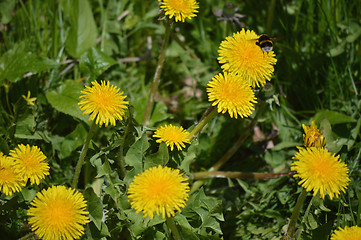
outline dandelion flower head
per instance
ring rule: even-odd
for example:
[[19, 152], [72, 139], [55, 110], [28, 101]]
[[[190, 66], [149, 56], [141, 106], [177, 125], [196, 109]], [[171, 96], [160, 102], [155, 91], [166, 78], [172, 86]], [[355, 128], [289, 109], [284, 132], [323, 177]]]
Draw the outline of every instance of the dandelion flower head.
[[333, 240], [361, 240], [361, 227], [356, 226], [348, 227], [346, 226], [343, 230], [341, 227], [332, 234], [330, 239]]
[[128, 193], [128, 198], [131, 203], [131, 207], [136, 210], [136, 213], [143, 212], [143, 217], [149, 216], [152, 220], [155, 212], [164, 218], [174, 216], [176, 210], [180, 212], [183, 207], [185, 206], [188, 199], [189, 185], [186, 178], [182, 175], [178, 169], [174, 169], [167, 167], [163, 167], [159, 165], [158, 167], [153, 167], [148, 169], [142, 173], [137, 175], [129, 186]]
[[89, 120], [91, 121], [95, 119], [96, 123], [101, 127], [104, 123], [107, 127], [109, 123], [114, 126], [116, 125], [116, 120], [122, 121], [129, 102], [123, 100], [127, 97], [119, 90], [116, 86], [110, 85], [109, 81], [101, 81], [101, 85], [96, 81], [92, 81], [92, 87], [87, 86], [81, 93], [82, 95], [80, 96], [81, 100], [78, 104], [81, 111], [84, 111], [82, 115], [90, 114]]
[[195, 17], [197, 12], [198, 12], [199, 4], [194, 0], [163, 0], [160, 7], [164, 9], [165, 13], [165, 15], [169, 15], [170, 20], [173, 16], [175, 16], [175, 20], [176, 22], [180, 21], [184, 22], [186, 18], [190, 19], [193, 17]]
[[84, 232], [84, 225], [89, 222], [88, 212], [86, 210], [87, 205], [82, 194], [71, 188], [68, 189], [64, 186], [54, 186], [37, 193], [35, 198], [32, 202], [27, 214], [30, 217], [28, 221], [32, 228], [38, 236], [44, 239], [44, 240], [79, 239]]
[[20, 175], [18, 171], [14, 166], [14, 162], [8, 157], [4, 155], [0, 151], [0, 190], [6, 195], [10, 195], [10, 197], [13, 193], [21, 191], [21, 186], [26, 184], [24, 180]]
[[19, 144], [16, 149], [10, 151], [10, 157], [15, 163], [15, 167], [25, 180], [26, 181], [30, 179], [31, 184], [39, 185], [41, 180], [45, 178], [45, 176], [49, 175], [49, 164], [45, 161], [46, 157], [40, 149], [39, 147]]
[[306, 126], [303, 124], [302, 124], [305, 134], [303, 134], [303, 139], [305, 148], [306, 147], [314, 147], [323, 148], [325, 145], [325, 137], [320, 132], [314, 122], [315, 121], [312, 121], [311, 126]]
[[241, 31], [233, 34], [233, 36], [229, 36], [223, 41], [221, 43], [218, 51], [219, 55], [218, 59], [220, 64], [224, 64], [220, 67], [225, 71], [237, 74], [248, 81], [254, 89], [255, 86], [265, 86], [266, 81], [270, 81], [274, 71], [274, 65], [276, 64], [277, 60], [273, 51], [267, 52], [263, 52], [260, 47], [256, 44], [258, 40], [259, 36], [253, 31], [242, 29]]
[[156, 140], [157, 143], [165, 142], [167, 146], [170, 146], [172, 152], [174, 148], [174, 144], [176, 146], [178, 150], [180, 150], [185, 147], [185, 143], [190, 143], [190, 134], [181, 127], [174, 126], [170, 124], [171, 125], [166, 125], [161, 127], [156, 130], [154, 135], [152, 136], [160, 139]]
[[208, 84], [207, 92], [209, 101], [213, 101], [212, 106], [218, 105], [217, 106], [218, 113], [224, 114], [227, 110], [231, 118], [236, 118], [237, 120], [238, 114], [241, 118], [250, 116], [254, 108], [254, 104], [257, 103], [255, 95], [253, 91], [248, 82], [244, 80], [238, 75], [231, 73], [224, 72], [224, 76], [220, 73], [214, 76]]
[[313, 190], [314, 197], [319, 191], [321, 199], [325, 198], [326, 192], [332, 200], [334, 196], [338, 197], [341, 191], [345, 192], [350, 180], [348, 176], [349, 171], [346, 164], [340, 161], [338, 156], [332, 155], [327, 149], [313, 147], [309, 148], [299, 148], [299, 152], [292, 158], [296, 160], [292, 164], [291, 171], [296, 171], [295, 177], [300, 177], [299, 185], [301, 185], [308, 191]]

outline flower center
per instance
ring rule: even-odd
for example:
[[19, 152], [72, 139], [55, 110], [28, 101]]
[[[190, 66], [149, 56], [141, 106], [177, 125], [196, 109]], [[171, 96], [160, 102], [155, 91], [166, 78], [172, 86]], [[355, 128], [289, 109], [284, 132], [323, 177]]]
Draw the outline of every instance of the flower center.
[[187, 4], [185, 0], [172, 0], [174, 1], [170, 1], [169, 5], [175, 10], [177, 11], [181, 11], [186, 9], [187, 8]]
[[60, 200], [58, 199], [54, 202], [49, 204], [48, 209], [45, 211], [46, 217], [51, 225], [60, 227], [66, 225], [70, 222], [71, 222], [71, 217], [74, 212], [69, 205], [64, 199]]
[[164, 136], [165, 139], [170, 141], [175, 142], [182, 140], [181, 135], [179, 132], [173, 131], [167, 131]]
[[242, 89], [239, 88], [238, 84], [232, 83], [228, 83], [230, 84], [225, 84], [221, 90], [220, 88], [220, 93], [221, 99], [223, 99], [227, 101], [234, 102], [241, 98], [242, 98], [243, 93]]
[[31, 154], [25, 154], [23, 157], [23, 165], [24, 165], [26, 169], [33, 169], [38, 168], [39, 164], [39, 162], [36, 157]]
[[2, 168], [0, 168], [0, 181], [3, 182], [10, 181], [14, 179], [14, 173], [8, 169]]

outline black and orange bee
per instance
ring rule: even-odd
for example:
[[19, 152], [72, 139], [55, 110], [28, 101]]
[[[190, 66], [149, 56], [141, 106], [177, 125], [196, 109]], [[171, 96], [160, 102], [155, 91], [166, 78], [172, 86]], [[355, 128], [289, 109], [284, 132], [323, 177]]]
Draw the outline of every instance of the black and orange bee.
[[272, 38], [265, 34], [261, 34], [257, 40], [256, 38], [256, 45], [258, 45], [264, 53], [265, 52], [269, 53], [268, 52], [272, 51], [273, 47], [273, 45]]

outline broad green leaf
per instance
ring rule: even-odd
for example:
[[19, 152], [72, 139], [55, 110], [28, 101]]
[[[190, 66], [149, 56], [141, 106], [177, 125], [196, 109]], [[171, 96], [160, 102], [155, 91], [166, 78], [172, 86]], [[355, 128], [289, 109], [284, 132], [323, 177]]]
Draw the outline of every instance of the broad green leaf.
[[93, 47], [84, 53], [80, 58], [80, 64], [79, 62], [80, 71], [84, 73], [84, 74], [88, 74], [90, 80], [94, 80], [95, 79], [110, 67], [115, 64], [116, 64], [116, 61], [99, 50], [97, 48]]
[[347, 144], [348, 150], [350, 150], [354, 144], [356, 139], [357, 139], [357, 137], [360, 133], [361, 123], [361, 119], [358, 119], [356, 126], [350, 131], [351, 135], [352, 138], [348, 140]]
[[83, 145], [88, 132], [85, 128], [83, 124], [78, 124], [74, 130], [69, 134], [65, 137], [58, 136], [54, 136], [51, 138], [54, 149], [58, 151], [58, 155], [60, 159], [63, 159], [69, 156], [75, 150], [79, 147]]
[[147, 168], [158, 166], [158, 165], [165, 166], [167, 163], [169, 159], [168, 149], [165, 143], [163, 141], [159, 146], [159, 148], [157, 152], [153, 154], [149, 155], [145, 158], [144, 169], [149, 169]]
[[101, 200], [99, 198], [91, 187], [88, 187], [84, 192], [83, 194], [85, 199], [87, 202], [88, 209], [89, 213], [89, 216], [91, 220], [96, 226], [99, 229], [97, 230], [101, 230], [102, 229], [103, 211]]
[[327, 118], [331, 125], [336, 124], [354, 122], [356, 122], [357, 121], [353, 118], [342, 113], [334, 111], [330, 111], [322, 110], [324, 111], [320, 111], [314, 115], [313, 119], [314, 119], [316, 123], [318, 123], [322, 121], [322, 119]]
[[34, 131], [35, 121], [34, 116], [29, 114], [25, 118], [21, 119], [17, 122], [16, 127], [15, 137], [25, 139], [42, 139], [41, 134], [40, 136], [38, 132]]
[[333, 221], [328, 221], [328, 222], [317, 227], [316, 229], [312, 230], [312, 240], [328, 240], [330, 235], [333, 228]]
[[2, 137], [4, 136], [1, 136], [0, 139], [0, 152], [1, 152], [6, 155], [9, 153], [9, 147], [6, 140]]
[[190, 164], [195, 160], [196, 156], [197, 149], [199, 145], [193, 142], [188, 148], [186, 152], [184, 152], [184, 159], [181, 161], [180, 168], [182, 170], [188, 175], [190, 175]]
[[47, 99], [52, 106], [58, 111], [69, 115], [84, 121], [85, 123], [89, 124], [89, 116], [84, 116], [80, 110], [78, 105], [80, 93], [84, 88], [81, 84], [75, 81], [71, 80], [67, 80], [59, 87], [58, 91], [53, 91], [46, 94]]
[[88, 0], [79, 0], [75, 1], [70, 1], [69, 14], [69, 19], [71, 25], [66, 43], [66, 49], [69, 54], [74, 58], [78, 58], [87, 50], [92, 47], [96, 44], [97, 34], [97, 28], [94, 19], [92, 11]]
[[294, 148], [294, 147], [302, 145], [301, 143], [297, 142], [290, 142], [284, 141], [286, 142], [281, 142], [276, 145], [271, 149], [274, 151], [278, 151], [282, 150], [286, 148]]
[[52, 68], [58, 65], [56, 62], [45, 57], [34, 54], [30, 52], [28, 46], [24, 41], [19, 43], [15, 44], [13, 48], [9, 50], [4, 54], [0, 58], [0, 85], [2, 85], [5, 79], [14, 82], [22, 78], [24, 74], [30, 72], [34, 74], [44, 70]]
[[135, 142], [130, 148], [127, 153], [125, 157], [125, 163], [129, 165], [134, 167], [135, 174], [141, 173], [143, 170], [143, 161], [145, 152], [149, 147], [148, 139], [146, 133], [143, 133], [142, 137]]
[[[149, 91], [145, 91], [142, 95], [134, 96], [131, 102], [134, 107], [135, 111], [134, 117], [137, 122], [142, 122], [142, 120], [145, 110]], [[171, 117], [166, 106], [166, 105], [163, 104], [159, 102], [158, 101], [155, 105], [154, 110], [153, 110], [149, 125], [154, 127], [155, 123], [160, 122], [170, 117]], [[145, 89], [150, 91], [150, 88]]]
[[326, 147], [331, 153], [335, 154], [339, 152], [344, 144], [346, 144], [347, 140], [347, 139], [342, 138], [336, 139], [334, 138], [331, 125], [327, 117], [322, 119], [320, 126], [321, 131], [325, 138], [326, 142]]

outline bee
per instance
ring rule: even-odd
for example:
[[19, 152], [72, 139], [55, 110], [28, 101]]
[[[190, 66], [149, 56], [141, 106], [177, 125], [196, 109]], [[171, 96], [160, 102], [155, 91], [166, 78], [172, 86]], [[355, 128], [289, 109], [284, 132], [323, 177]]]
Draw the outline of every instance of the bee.
[[268, 53], [268, 52], [272, 51], [273, 47], [273, 45], [272, 38], [265, 34], [261, 34], [257, 40], [256, 38], [256, 45], [258, 45], [261, 49], [264, 52]]
[[265, 34], [263, 34], [258, 38], [258, 42], [257, 40], [256, 45], [258, 45], [261, 49], [263, 52], [267, 52], [267, 53], [271, 51], [272, 51], [273, 47], [273, 43], [271, 37]]

